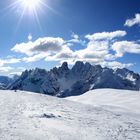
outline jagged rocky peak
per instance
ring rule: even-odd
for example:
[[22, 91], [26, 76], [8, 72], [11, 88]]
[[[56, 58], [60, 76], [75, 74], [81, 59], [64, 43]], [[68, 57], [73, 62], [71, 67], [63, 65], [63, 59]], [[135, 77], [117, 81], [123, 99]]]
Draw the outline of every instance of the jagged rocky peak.
[[68, 63], [67, 62], [63, 62], [61, 68], [66, 71], [67, 70], [69, 70], [68, 65]]
[[44, 69], [36, 68], [34, 71], [34, 73], [45, 73], [48, 72]]
[[77, 61], [73, 67], [72, 70], [75, 71], [84, 70], [88, 70], [92, 68], [95, 69], [99, 70], [103, 68], [99, 65], [93, 65], [87, 62], [85, 63], [81, 61]]
[[31, 71], [25, 70], [26, 71], [22, 72], [21, 76], [18, 78], [21, 78], [22, 79], [27, 77], [30, 72]]
[[134, 73], [134, 72], [129, 70], [125, 68], [121, 69], [118, 69], [114, 72], [121, 77], [126, 78], [132, 81], [139, 80], [140, 78], [139, 74], [138, 73]]
[[44, 69], [41, 69], [37, 68], [33, 70], [31, 70], [31, 75], [37, 77], [45, 77], [43, 76], [47, 75], [48, 72]]
[[86, 74], [90, 69], [91, 68], [91, 64], [82, 62], [81, 61], [77, 61], [74, 66], [73, 66], [71, 70], [72, 74], [82, 76]]
[[72, 75], [76, 76], [74, 75], [76, 75], [77, 78], [87, 80], [92, 77], [96, 75], [97, 75], [97, 74], [102, 72], [102, 67], [99, 65], [91, 65], [90, 63], [86, 62], [86, 63], [79, 61], [77, 61], [71, 70]]
[[64, 63], [63, 62], [61, 66], [57, 68], [58, 67], [54, 67], [50, 72], [57, 76], [63, 76], [68, 73], [70, 69], [68, 68], [68, 64], [69, 63], [65, 62]]
[[126, 75], [129, 73], [133, 74], [133, 72], [125, 68], [119, 69], [121, 68], [119, 68], [115, 70], [116, 73]]
[[82, 70], [80, 69], [84, 67], [84, 63], [80, 61], [77, 61], [73, 67], [72, 66], [72, 71], [78, 72], [76, 71]]

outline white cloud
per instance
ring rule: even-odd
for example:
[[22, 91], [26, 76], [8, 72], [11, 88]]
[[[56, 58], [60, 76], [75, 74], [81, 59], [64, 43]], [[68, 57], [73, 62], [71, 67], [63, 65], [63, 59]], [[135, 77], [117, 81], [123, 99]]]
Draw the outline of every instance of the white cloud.
[[6, 64], [13, 64], [18, 63], [22, 60], [15, 58], [10, 58], [8, 59], [0, 59], [0, 66], [4, 66]]
[[8, 67], [0, 67], [0, 73], [3, 72], [8, 72], [13, 69], [11, 68], [13, 67], [6, 66]]
[[18, 75], [19, 75], [26, 69], [22, 67], [15, 68], [17, 67], [3, 66], [1, 67], [0, 68], [0, 75], [4, 75], [8, 76], [17, 74]]
[[109, 32], [105, 32], [97, 33], [90, 35], [86, 35], [86, 38], [90, 40], [112, 40], [114, 38], [122, 37], [126, 35], [127, 34], [126, 31], [117, 30], [119, 31]]
[[22, 60], [28, 63], [28, 62], [32, 62], [39, 61], [43, 59], [46, 61], [60, 61], [64, 59], [67, 59], [75, 57], [74, 56], [74, 54], [72, 50], [71, 51], [69, 47], [68, 49], [68, 47], [64, 45], [63, 48], [64, 46], [63, 50], [59, 51], [55, 53], [50, 53], [52, 52], [48, 53], [41, 52], [32, 56], [26, 57], [25, 56]]
[[107, 55], [109, 54], [109, 46], [108, 41], [90, 41], [87, 46], [87, 48], [79, 50], [74, 52], [79, 58], [84, 60], [87, 59], [94, 62], [96, 61], [100, 62], [101, 60], [101, 62], [105, 60]]
[[74, 40], [75, 39], [79, 40], [79, 35], [74, 33], [74, 31], [71, 36]]
[[41, 38], [36, 41], [35, 42], [34, 46], [31, 50], [31, 51], [40, 52], [50, 52], [48, 51], [53, 52], [57, 52], [62, 50], [64, 46], [65, 42], [62, 38], [56, 38], [48, 37], [46, 38]]
[[45, 61], [61, 61], [59, 62], [66, 60], [74, 59], [77, 58], [77, 57], [74, 52], [75, 51], [73, 51], [68, 47], [65, 48], [65, 49], [53, 55], [47, 56], [45, 59]]
[[[86, 44], [86, 41], [81, 39], [80, 39], [79, 35], [76, 34], [72, 32], [71, 38], [73, 39], [68, 40], [67, 43], [73, 43], [79, 44], [83, 46], [87, 45]], [[72, 45], [73, 45], [74, 44], [72, 44]]]
[[127, 19], [124, 25], [130, 27], [131, 27], [137, 24], [140, 25], [140, 14], [138, 13], [134, 15], [136, 16], [135, 17], [130, 19]]
[[26, 62], [26, 63], [39, 61], [46, 58], [48, 56], [44, 53], [40, 53], [32, 56], [26, 57], [25, 56], [22, 60]]
[[18, 68], [14, 68], [6, 65], [11, 64], [13, 64], [21, 62], [21, 60], [16, 58], [10, 57], [12, 56], [8, 56], [7, 59], [0, 59], [0, 75], [7, 75], [11, 73], [9, 72], [16, 72], [17, 70], [17, 72], [21, 69]]
[[25, 54], [29, 56], [31, 56], [41, 52], [45, 52], [47, 53], [52, 52], [50, 53], [55, 53], [62, 50], [62, 49], [66, 49], [64, 48], [65, 42], [62, 38], [57, 37], [59, 38], [47, 37], [43, 37], [45, 38], [40, 38], [33, 42], [31, 41], [26, 43], [16, 44], [11, 50], [16, 52]]
[[34, 43], [33, 42], [29, 42], [27, 43], [23, 43], [17, 44], [10, 50], [18, 53], [20, 53], [25, 54], [29, 56], [33, 55], [34, 53], [30, 50], [34, 47]]
[[128, 68], [134, 65], [135, 64], [129, 63], [126, 64], [115, 61], [105, 61], [101, 64], [103, 67], [107, 67], [115, 69], [120, 68]]
[[122, 56], [126, 53], [129, 53], [140, 54], [140, 44], [134, 43], [136, 42], [126, 41], [118, 41], [120, 42], [116, 42], [112, 45], [112, 49], [116, 52], [115, 56], [118, 57], [124, 57]]

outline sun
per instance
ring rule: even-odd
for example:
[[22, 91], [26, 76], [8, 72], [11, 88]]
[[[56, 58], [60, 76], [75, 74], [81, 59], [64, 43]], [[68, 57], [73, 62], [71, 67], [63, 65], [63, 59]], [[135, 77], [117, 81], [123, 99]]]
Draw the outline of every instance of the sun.
[[11, 0], [11, 4], [10, 2], [6, 9], [12, 11], [12, 10], [16, 13], [19, 18], [15, 31], [16, 33], [22, 23], [22, 20], [30, 17], [31, 20], [28, 23], [30, 22], [37, 23], [38, 26], [41, 32], [43, 31], [41, 25], [40, 21], [40, 17], [46, 15], [46, 13], [48, 10], [58, 15], [58, 11], [56, 11], [51, 7], [50, 6], [48, 0]]
[[21, 0], [21, 5], [24, 6], [22, 7], [31, 11], [36, 9], [36, 8], [40, 6], [40, 4], [41, 0]]

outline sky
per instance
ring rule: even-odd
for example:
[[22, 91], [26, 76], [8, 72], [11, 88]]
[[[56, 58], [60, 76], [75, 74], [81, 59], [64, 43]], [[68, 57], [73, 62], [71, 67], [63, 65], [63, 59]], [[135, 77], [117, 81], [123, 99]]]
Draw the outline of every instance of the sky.
[[128, 68], [138, 73], [140, 72], [140, 10], [139, 6], [140, 2], [139, 0], [68, 0], [3, 0], [0, 4], [0, 75], [8, 75], [19, 74], [26, 69], [33, 69], [37, 67], [49, 70], [55, 66], [60, 66], [63, 62], [67, 61], [71, 67], [76, 61], [81, 61], [88, 62], [94, 65], [100, 64], [104, 67], [114, 68], [112, 69], [121, 68]]

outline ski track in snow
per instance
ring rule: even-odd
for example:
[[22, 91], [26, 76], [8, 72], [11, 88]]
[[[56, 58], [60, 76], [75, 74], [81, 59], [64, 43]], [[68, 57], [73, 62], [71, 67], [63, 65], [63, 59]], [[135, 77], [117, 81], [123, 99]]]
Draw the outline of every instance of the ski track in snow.
[[0, 140], [140, 140], [140, 116], [138, 113], [137, 116], [132, 114], [113, 111], [105, 107], [99, 106], [88, 105], [64, 99], [61, 99], [40, 94], [30, 93], [19, 91], [15, 92], [11, 91], [0, 91]]

